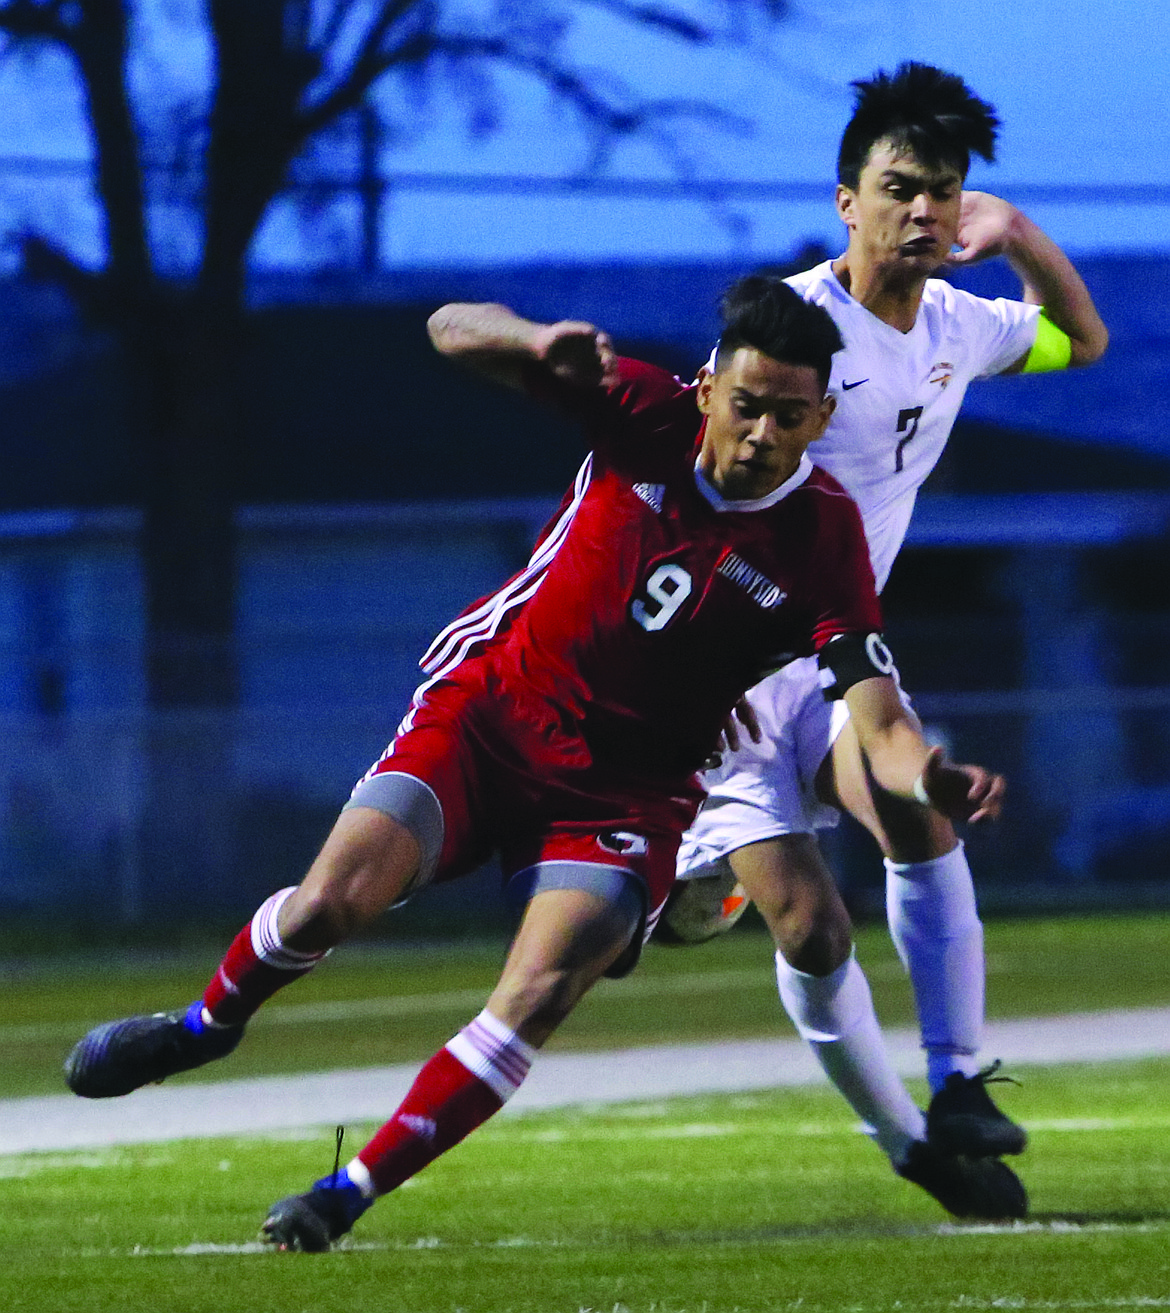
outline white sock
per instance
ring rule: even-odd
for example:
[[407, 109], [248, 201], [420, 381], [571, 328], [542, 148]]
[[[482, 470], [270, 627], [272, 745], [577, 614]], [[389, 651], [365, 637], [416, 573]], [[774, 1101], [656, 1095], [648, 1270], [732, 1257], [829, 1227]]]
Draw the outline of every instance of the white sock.
[[927, 1054], [927, 1077], [932, 1092], [937, 1091], [953, 1071], [972, 1076], [978, 1069], [976, 1055], [981, 1044], [984, 1013], [985, 962], [983, 948], [983, 928], [978, 916], [972, 878], [961, 842], [955, 849], [932, 861], [913, 863], [885, 862], [887, 873], [887, 910], [890, 932], [913, 985], [923, 1046]]
[[372, 1199], [377, 1198], [377, 1191], [368, 1169], [359, 1157], [354, 1157], [346, 1166], [344, 1170], [348, 1176], [349, 1180], [356, 1186], [365, 1198]]
[[794, 970], [778, 952], [776, 956], [777, 981], [781, 1000], [802, 1038], [807, 1041], [828, 1077], [863, 1121], [865, 1129], [897, 1167], [902, 1161], [912, 1141], [926, 1139], [923, 1115], [892, 1068], [881, 1036], [867, 980], [852, 954], [842, 966], [826, 977], [817, 977]]

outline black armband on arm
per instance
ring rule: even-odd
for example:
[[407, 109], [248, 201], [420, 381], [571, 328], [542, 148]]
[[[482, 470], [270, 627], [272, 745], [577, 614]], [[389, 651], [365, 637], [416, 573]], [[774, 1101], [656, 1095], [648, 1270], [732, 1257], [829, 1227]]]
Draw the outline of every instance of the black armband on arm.
[[892, 654], [879, 633], [871, 632], [867, 634], [852, 633], [838, 636], [830, 640], [818, 654], [819, 680], [826, 702], [840, 699], [848, 688], [864, 680], [875, 677], [898, 677]]

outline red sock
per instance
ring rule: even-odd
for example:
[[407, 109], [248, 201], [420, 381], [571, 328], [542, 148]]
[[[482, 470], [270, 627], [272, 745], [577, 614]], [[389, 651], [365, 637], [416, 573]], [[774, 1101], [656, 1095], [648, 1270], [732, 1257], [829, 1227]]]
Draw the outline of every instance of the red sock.
[[498, 1111], [523, 1080], [533, 1057], [533, 1050], [485, 1011], [424, 1066], [398, 1110], [357, 1156], [369, 1173], [374, 1190], [379, 1195], [392, 1190], [458, 1142]]
[[247, 1021], [262, 1004], [281, 988], [313, 968], [326, 954], [304, 954], [283, 947], [277, 928], [277, 917], [280, 907], [294, 889], [288, 887], [267, 900], [234, 939], [203, 995], [203, 1006], [214, 1022], [221, 1025], [240, 1025]]

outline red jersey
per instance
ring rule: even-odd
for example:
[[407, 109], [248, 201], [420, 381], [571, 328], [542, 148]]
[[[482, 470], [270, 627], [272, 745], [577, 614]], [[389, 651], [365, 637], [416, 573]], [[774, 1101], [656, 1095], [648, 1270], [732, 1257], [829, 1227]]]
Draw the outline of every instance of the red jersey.
[[461, 681], [461, 667], [474, 665], [523, 727], [521, 739], [543, 743], [564, 767], [637, 778], [642, 784], [680, 782], [702, 767], [737, 699], [771, 667], [817, 651], [838, 634], [881, 629], [880, 612], [859, 512], [839, 483], [804, 459], [795, 475], [771, 495], [754, 502], [725, 502], [694, 467], [703, 424], [692, 387], [645, 363], [622, 359], [614, 386], [588, 391], [540, 383], [584, 419], [592, 451], [524, 569], [496, 593], [475, 604], [440, 634], [420, 663], [433, 681]]

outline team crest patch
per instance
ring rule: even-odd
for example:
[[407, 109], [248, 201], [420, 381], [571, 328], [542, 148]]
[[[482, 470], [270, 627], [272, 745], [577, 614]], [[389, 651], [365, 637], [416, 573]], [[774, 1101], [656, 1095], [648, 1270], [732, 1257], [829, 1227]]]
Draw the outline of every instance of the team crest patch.
[[665, 488], [664, 484], [638, 483], [632, 486], [635, 494], [656, 512], [660, 513], [663, 507]]
[[954, 367], [950, 362], [938, 362], [932, 366], [928, 379], [928, 384], [938, 384], [943, 390], [952, 380]]
[[720, 562], [717, 568], [717, 572], [745, 590], [758, 605], [765, 609], [773, 609], [779, 606], [788, 595], [778, 586], [734, 552], [728, 552]]
[[648, 840], [643, 836], [627, 832], [608, 831], [597, 835], [597, 841], [600, 847], [615, 854], [639, 856], [645, 855], [648, 851]]

